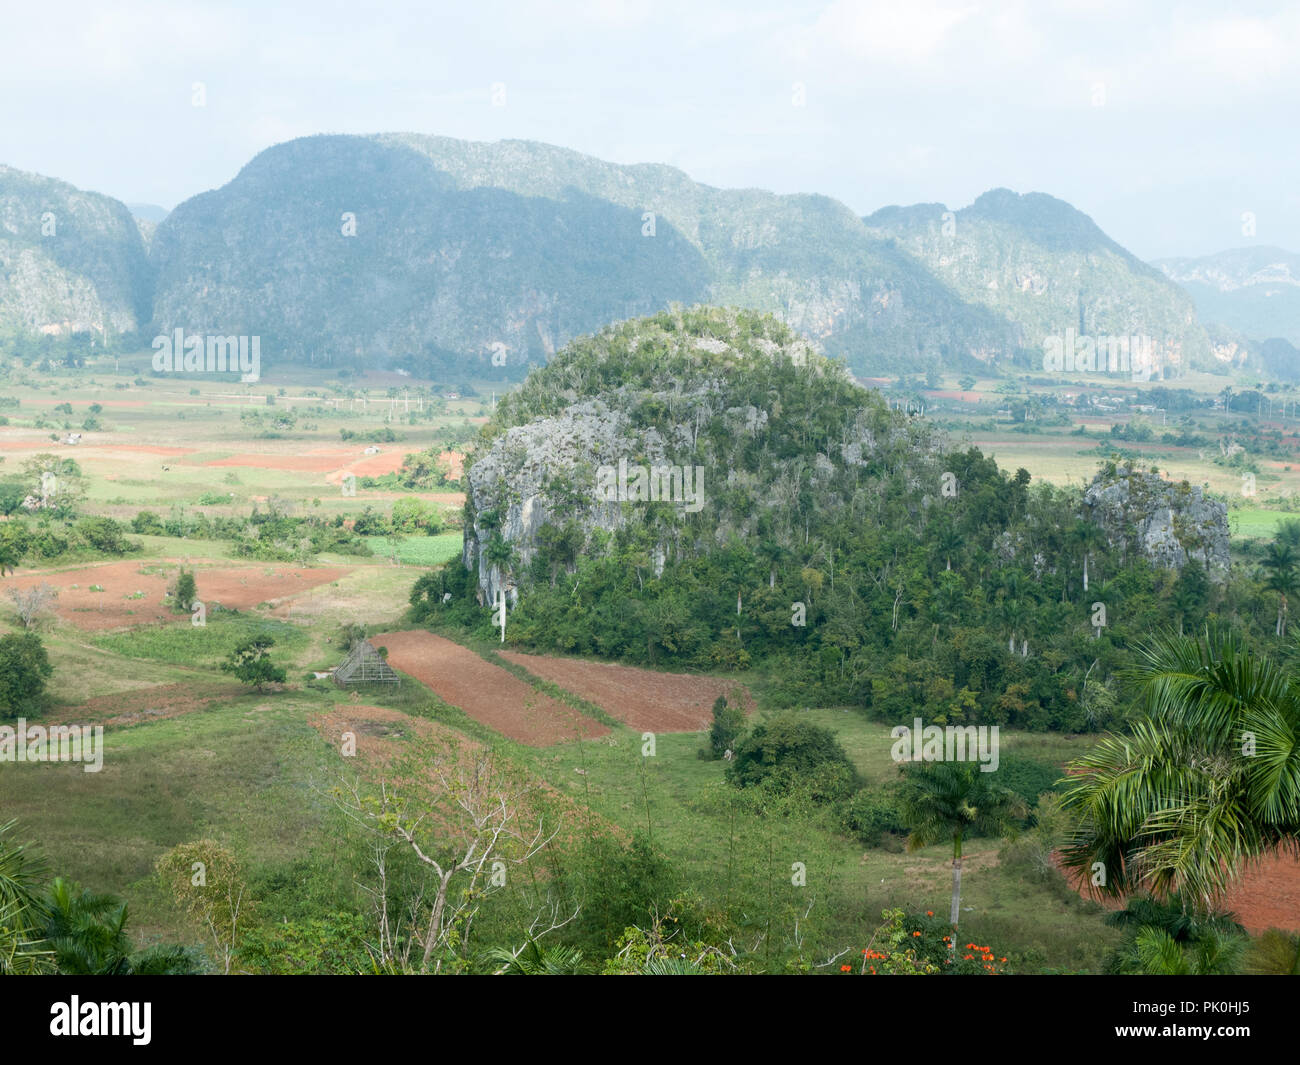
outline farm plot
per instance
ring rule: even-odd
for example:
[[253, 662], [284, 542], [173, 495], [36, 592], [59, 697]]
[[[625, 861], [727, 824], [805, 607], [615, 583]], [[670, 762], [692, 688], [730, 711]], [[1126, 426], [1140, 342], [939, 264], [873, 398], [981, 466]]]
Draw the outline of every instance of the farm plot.
[[389, 664], [422, 682], [446, 702], [461, 709], [471, 717], [510, 738], [532, 746], [546, 746], [568, 740], [601, 736], [610, 730], [572, 708], [540, 692], [508, 672], [458, 644], [428, 632], [410, 631], [371, 636], [372, 645], [387, 647]]
[[[63, 619], [85, 630], [111, 629], [185, 617], [172, 611], [163, 598], [179, 567], [180, 560], [169, 560], [169, 564], [143, 564], [137, 561], [125, 561], [51, 572], [25, 571], [10, 579], [9, 585], [24, 590], [47, 582], [59, 592], [53, 609]], [[305, 568], [279, 564], [236, 567], [205, 567], [198, 562], [194, 566], [200, 600], [206, 604], [242, 610], [288, 598], [346, 575], [351, 570], [335, 567]]]
[[721, 695], [748, 708], [751, 704], [749, 693], [741, 686], [713, 677], [658, 672], [615, 664], [502, 651], [502, 657], [600, 707], [613, 717], [634, 728], [658, 732], [696, 732], [709, 726], [713, 703]]

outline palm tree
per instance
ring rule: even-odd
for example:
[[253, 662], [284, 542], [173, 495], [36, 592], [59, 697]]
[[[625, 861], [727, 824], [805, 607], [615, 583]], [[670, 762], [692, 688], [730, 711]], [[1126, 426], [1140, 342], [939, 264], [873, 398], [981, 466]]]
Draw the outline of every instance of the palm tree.
[[1265, 587], [1279, 595], [1279, 605], [1274, 635], [1285, 637], [1288, 596], [1296, 593], [1300, 588], [1300, 579], [1296, 568], [1297, 560], [1291, 544], [1276, 541], [1267, 545], [1262, 565], [1269, 573], [1265, 581]]
[[1168, 933], [1158, 928], [1148, 926], [1142, 928], [1128, 947], [1122, 951], [1116, 972], [1123, 975], [1230, 975], [1239, 973], [1248, 942], [1245, 937], [1212, 930], [1191, 944], [1181, 944]]
[[1007, 834], [1018, 820], [1026, 815], [1025, 805], [1018, 795], [995, 783], [977, 764], [970, 762], [915, 763], [906, 775], [907, 784], [902, 803], [903, 821], [911, 828], [906, 847], [913, 851], [951, 838], [953, 846], [953, 882], [950, 918], [954, 933], [949, 947], [955, 947], [960, 908], [963, 840], [970, 833], [1001, 836]]
[[502, 948], [497, 948], [484, 952], [484, 958], [497, 966], [496, 975], [575, 975], [582, 971], [583, 954], [579, 949], [562, 946], [545, 947], [530, 938], [518, 952]]
[[1239, 972], [1248, 942], [1247, 932], [1233, 914], [1217, 909], [1201, 913], [1178, 893], [1162, 899], [1148, 894], [1129, 899], [1125, 908], [1106, 916], [1106, 924], [1127, 930], [1127, 938], [1106, 960], [1104, 969], [1107, 973], [1123, 975], [1196, 975], [1229, 974]]
[[1080, 518], [1073, 523], [1067, 534], [1069, 540], [1082, 555], [1082, 591], [1087, 593], [1089, 585], [1089, 555], [1092, 550], [1104, 544], [1105, 538], [1100, 528], [1086, 519]]
[[61, 973], [75, 975], [125, 975], [131, 972], [129, 957], [130, 943], [126, 933], [127, 905], [114, 896], [105, 894], [96, 895], [59, 876], [50, 884], [46, 898], [47, 922], [45, 928], [45, 938], [54, 950], [57, 964]]
[[1109, 735], [1089, 754], [1073, 763], [1063, 804], [1079, 816], [1077, 828], [1063, 855], [1068, 867], [1092, 873], [1101, 862], [1104, 892], [1119, 895], [1143, 888], [1161, 896], [1179, 890], [1203, 911], [1212, 910], [1244, 863], [1280, 847], [1300, 849], [1300, 680], [1267, 658], [1249, 653], [1233, 633], [1207, 632], [1203, 638], [1163, 636], [1138, 649], [1139, 665], [1132, 674], [1144, 715], [1126, 736]]
[[0, 975], [49, 973], [54, 971], [53, 954], [43, 942], [40, 929], [44, 916], [38, 885], [43, 869], [41, 863], [33, 858], [27, 847], [6, 838], [17, 822], [11, 820], [0, 825]]

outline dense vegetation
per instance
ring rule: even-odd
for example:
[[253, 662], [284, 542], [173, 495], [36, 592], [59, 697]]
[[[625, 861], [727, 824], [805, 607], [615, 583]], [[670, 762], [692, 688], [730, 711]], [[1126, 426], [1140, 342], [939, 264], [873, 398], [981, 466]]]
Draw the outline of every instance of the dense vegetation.
[[[1273, 619], [1252, 578], [1228, 580], [1193, 560], [1178, 571], [1155, 568], [1131, 542], [1112, 542], [1087, 519], [1079, 490], [1032, 484], [1026, 470], [1007, 473], [975, 448], [953, 449], [924, 423], [890, 410], [819, 355], [793, 358], [798, 339], [775, 321], [699, 310], [626, 325], [574, 343], [499, 405], [474, 457], [512, 455], [511, 428], [560, 417], [577, 402], [598, 398], [627, 415], [631, 426], [622, 442], [628, 463], [645, 462], [655, 435], [670, 442], [667, 460], [705, 468], [707, 504], [696, 514], [669, 503], [621, 504], [621, 521], [604, 520], [592, 507], [594, 467], [614, 454], [551, 465], [536, 493], [549, 518], [531, 543], [508, 541], [499, 531], [529, 488], [502, 481], [472, 492], [465, 523], [486, 544], [483, 556], [521, 589], [510, 617], [510, 639], [524, 646], [672, 668], [758, 670], [768, 677], [774, 704], [855, 705], [888, 722], [982, 723], [1074, 731], [1102, 727], [1117, 717], [1116, 673], [1130, 663], [1133, 638], [1166, 626], [1193, 630], [1210, 618], [1226, 618], [1254, 633]], [[476, 578], [454, 565], [420, 580], [413, 592], [414, 616], [487, 626], [473, 595]], [[690, 426], [694, 445], [682, 444], [681, 426]]]

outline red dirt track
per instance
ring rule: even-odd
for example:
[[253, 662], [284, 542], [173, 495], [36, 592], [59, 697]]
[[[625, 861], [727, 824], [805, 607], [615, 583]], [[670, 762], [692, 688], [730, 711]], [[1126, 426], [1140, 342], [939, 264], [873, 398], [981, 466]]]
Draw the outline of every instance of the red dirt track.
[[506, 670], [489, 663], [469, 649], [437, 635], [422, 631], [410, 631], [371, 636], [368, 641], [376, 647], [388, 647], [388, 663], [424, 684], [446, 702], [459, 708], [471, 717], [510, 738], [532, 746], [545, 746], [579, 738], [590, 738], [606, 734], [609, 728], [535, 689]]
[[663, 673], [615, 664], [502, 651], [502, 657], [600, 707], [613, 717], [634, 728], [657, 732], [691, 732], [707, 728], [711, 721], [712, 706], [719, 695], [725, 695], [731, 703], [738, 697], [747, 708], [750, 702], [748, 694], [742, 687], [736, 697], [732, 693], [740, 686], [715, 678], [683, 674]]

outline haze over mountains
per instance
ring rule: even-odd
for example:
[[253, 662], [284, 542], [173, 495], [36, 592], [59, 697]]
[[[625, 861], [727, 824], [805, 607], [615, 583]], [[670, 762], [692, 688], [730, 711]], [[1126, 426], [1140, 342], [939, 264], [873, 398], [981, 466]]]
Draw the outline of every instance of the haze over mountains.
[[[558, 147], [527, 141], [472, 142], [412, 134], [302, 137], [259, 153], [229, 184], [185, 201], [169, 213], [78, 190], [54, 179], [0, 167], [0, 334], [138, 333], [143, 342], [161, 332], [261, 335], [263, 358], [438, 372], [495, 365], [514, 371], [547, 359], [570, 339], [622, 319], [652, 313], [670, 302], [723, 304], [774, 312], [860, 374], [977, 367], [1010, 361], [1041, 366], [1043, 339], [1073, 329], [1080, 334], [1150, 336], [1157, 366], [1166, 372], [1260, 358], [1260, 340], [1300, 333], [1300, 258], [1274, 249], [1249, 249], [1201, 259], [1144, 264], [1067, 203], [1044, 194], [992, 190], [958, 211], [936, 204], [883, 208], [863, 219], [830, 197], [712, 188], [667, 165], [615, 165]], [[1245, 337], [1237, 344], [1215, 343], [1202, 322]]]

